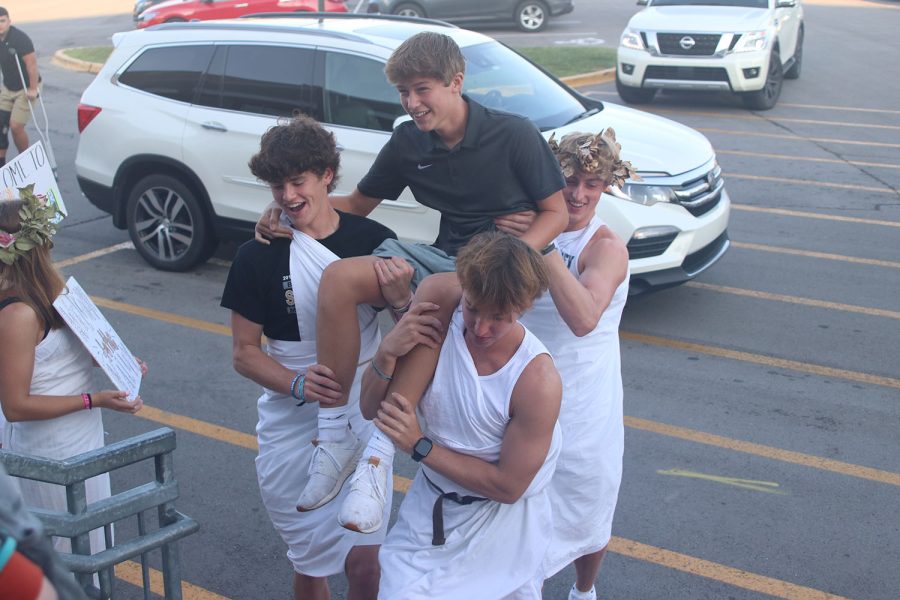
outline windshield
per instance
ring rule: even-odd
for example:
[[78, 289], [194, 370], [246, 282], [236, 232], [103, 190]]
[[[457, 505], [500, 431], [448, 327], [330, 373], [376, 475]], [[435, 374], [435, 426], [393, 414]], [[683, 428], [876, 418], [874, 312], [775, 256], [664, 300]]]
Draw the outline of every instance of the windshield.
[[649, 6], [669, 6], [692, 5], [719, 6], [728, 6], [766, 9], [769, 5], [768, 0], [650, 0]]
[[570, 93], [517, 53], [495, 41], [462, 48], [466, 61], [466, 73], [464, 83], [464, 92], [477, 102], [489, 107], [525, 116], [543, 130], [553, 129], [566, 124], [585, 112], [585, 107]]

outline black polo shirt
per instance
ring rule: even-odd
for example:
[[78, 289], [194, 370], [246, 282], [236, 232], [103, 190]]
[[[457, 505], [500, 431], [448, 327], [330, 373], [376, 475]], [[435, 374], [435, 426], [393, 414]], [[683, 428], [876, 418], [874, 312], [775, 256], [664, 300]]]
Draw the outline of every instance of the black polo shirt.
[[525, 210], [535, 210], [537, 202], [564, 188], [565, 182], [557, 161], [536, 126], [525, 117], [486, 108], [463, 95], [469, 106], [465, 135], [461, 143], [451, 150], [446, 147], [435, 132], [421, 132], [412, 121], [398, 126], [365, 177], [358, 184], [359, 191], [369, 197], [396, 200], [406, 187], [410, 188], [418, 202], [441, 213], [440, 231], [435, 246], [453, 256], [472, 237], [480, 232], [494, 229], [493, 217]]
[[22, 57], [35, 51], [31, 40], [25, 33], [12, 25], [8, 31], [6, 39], [0, 42], [0, 70], [2, 70], [3, 84], [9, 91], [18, 91], [23, 89], [22, 83], [16, 62], [17, 57], [27, 86], [29, 83], [29, 77]]

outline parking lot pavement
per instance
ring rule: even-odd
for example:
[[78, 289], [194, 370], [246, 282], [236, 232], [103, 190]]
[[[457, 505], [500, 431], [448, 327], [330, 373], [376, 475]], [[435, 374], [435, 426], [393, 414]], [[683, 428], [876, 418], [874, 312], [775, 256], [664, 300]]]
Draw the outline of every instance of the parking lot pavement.
[[[733, 246], [720, 263], [690, 284], [630, 300], [621, 326], [626, 423], [625, 473], [610, 549], [598, 583], [599, 596], [610, 598], [842, 598], [895, 599], [900, 585], [895, 558], [900, 551], [895, 509], [900, 488], [900, 371], [896, 358], [900, 349], [900, 147], [897, 85], [871, 76], [890, 68], [890, 58], [866, 51], [871, 40], [891, 40], [900, 10], [847, 6], [809, 5], [810, 33], [803, 78], [788, 85], [776, 109], [763, 113], [746, 112], [732, 98], [667, 93], [645, 108], [699, 129], [714, 143], [734, 205], [730, 228]], [[186, 598], [289, 598], [290, 568], [258, 498], [253, 466], [256, 387], [231, 370], [227, 312], [217, 307], [233, 247], [223, 248], [215, 260], [187, 274], [162, 273], [147, 266], [127, 244], [127, 236], [79, 197], [71, 168], [75, 150], [74, 107], [90, 77], [45, 66], [64, 196], [73, 212], [56, 241], [55, 255], [92, 295], [132, 350], [152, 366], [143, 393], [149, 407], [137, 417], [105, 415], [110, 441], [166, 425], [177, 430], [176, 471], [181, 487], [178, 509], [200, 521], [202, 531], [181, 543]], [[571, 568], [546, 583], [544, 598], [563, 599], [574, 576]], [[846, 84], [835, 85], [832, 72], [865, 57], [875, 67], [847, 74]], [[132, 574], [121, 572], [120, 598], [139, 598]], [[612, 84], [584, 88], [593, 97], [618, 103]], [[415, 473], [411, 460], [399, 458], [396, 471], [401, 485]], [[334, 598], [345, 598], [344, 578], [334, 577]], [[113, 473], [114, 487], [130, 480], [129, 472]], [[835, 35], [847, 41], [838, 52], [830, 46]]]

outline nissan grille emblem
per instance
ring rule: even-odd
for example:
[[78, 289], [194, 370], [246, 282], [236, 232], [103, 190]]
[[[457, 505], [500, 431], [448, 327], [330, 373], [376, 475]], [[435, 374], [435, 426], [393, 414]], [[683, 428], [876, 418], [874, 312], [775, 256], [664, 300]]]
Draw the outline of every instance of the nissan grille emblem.
[[683, 36], [679, 42], [680, 47], [685, 50], [689, 50], [694, 47], [696, 43], [694, 39], [690, 36]]

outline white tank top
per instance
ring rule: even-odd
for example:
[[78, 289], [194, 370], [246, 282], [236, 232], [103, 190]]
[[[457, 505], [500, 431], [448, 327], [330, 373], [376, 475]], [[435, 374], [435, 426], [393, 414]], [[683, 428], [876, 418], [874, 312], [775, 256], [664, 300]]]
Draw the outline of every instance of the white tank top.
[[[549, 292], [544, 294], [521, 320], [545, 345], [550, 352], [562, 377], [564, 392], [560, 421], [565, 425], [566, 419], [587, 416], [583, 411], [587, 410], [593, 412], [608, 409], [609, 405], [603, 406], [591, 400], [599, 397], [622, 396], [621, 367], [618, 328], [627, 298], [630, 272], [626, 272], [624, 280], [617, 288], [609, 305], [592, 331], [581, 337], [575, 336], [560, 315]], [[603, 223], [596, 214], [585, 229], [560, 234], [555, 242], [571, 273], [578, 279], [578, 263], [582, 252]]]
[[[464, 327], [461, 311], [458, 307], [452, 319], [447, 337], [442, 347], [435, 375], [419, 406], [427, 425], [427, 435], [436, 443], [449, 449], [480, 458], [489, 462], [495, 462], [499, 459], [503, 438], [510, 419], [510, 401], [513, 390], [522, 372], [537, 355], [547, 353], [547, 349], [527, 328], [520, 346], [506, 364], [493, 374], [479, 376], [464, 339]], [[525, 494], [527, 496], [544, 488], [551, 478], [560, 446], [560, 435], [557, 427], [545, 462], [534, 478]], [[459, 491], [464, 495], [478, 495], [450, 481], [423, 465], [429, 478], [445, 491]]]

